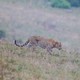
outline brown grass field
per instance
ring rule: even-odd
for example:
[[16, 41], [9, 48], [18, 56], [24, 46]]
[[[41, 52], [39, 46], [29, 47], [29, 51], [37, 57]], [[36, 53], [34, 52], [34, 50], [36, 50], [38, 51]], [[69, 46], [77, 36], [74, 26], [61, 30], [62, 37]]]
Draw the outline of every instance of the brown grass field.
[[[6, 40], [0, 40], [0, 80], [80, 80], [80, 8], [63, 9], [53, 8], [43, 4], [42, 3], [43, 0], [34, 0], [25, 0], [29, 2], [30, 3], [25, 3], [27, 4], [21, 2], [21, 3], [14, 2], [12, 3], [8, 0], [0, 0], [0, 30], [4, 30], [6, 33]], [[58, 40], [62, 43], [63, 49], [64, 50], [59, 51], [55, 49], [54, 48], [51, 56], [45, 49], [44, 49], [37, 47], [35, 51], [33, 53], [32, 49], [29, 49], [26, 47], [21, 48], [14, 45], [13, 42], [15, 39], [18, 40], [22, 41], [24, 43], [28, 38], [29, 37], [33, 35], [39, 35], [48, 38], [52, 38]], [[37, 3], [35, 4], [36, 1], [39, 3]]]

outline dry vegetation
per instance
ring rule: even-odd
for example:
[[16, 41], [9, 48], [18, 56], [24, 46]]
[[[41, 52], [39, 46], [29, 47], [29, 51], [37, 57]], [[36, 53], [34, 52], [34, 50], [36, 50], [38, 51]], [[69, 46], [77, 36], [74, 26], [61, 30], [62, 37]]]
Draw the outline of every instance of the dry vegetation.
[[[25, 4], [19, 3], [7, 3], [11, 0], [7, 0], [5, 3], [6, 0], [0, 0], [0, 30], [4, 30], [6, 33], [6, 37], [8, 41], [13, 42], [14, 39], [20, 39], [24, 41], [25, 42], [27, 38], [33, 35], [39, 35], [43, 36], [57, 39], [61, 41], [63, 45], [68, 47], [68, 50], [70, 47], [70, 50], [73, 49], [79, 49], [80, 47], [80, 8], [68, 10], [60, 9], [55, 8], [53, 9], [49, 7], [46, 8], [46, 4], [43, 8], [42, 4], [41, 6], [42, 2], [41, 3], [36, 5], [32, 3], [36, 3], [33, 1], [39, 1], [37, 0], [28, 0], [32, 2], [30, 3]], [[46, 51], [46, 50], [40, 48], [36, 48], [36, 51], [32, 52], [32, 50], [25, 47], [23, 48], [17, 47], [13, 44], [8, 43], [10, 42], [0, 40], [0, 80], [80, 80], [80, 52], [73, 50], [73, 51], [63, 50], [64, 51], [53, 50], [52, 55], [49, 55]], [[42, 1], [44, 0], [39, 0]]]
[[0, 41], [0, 80], [79, 80], [80, 78], [80, 53], [74, 52], [67, 52], [66, 50], [62, 51], [57, 51], [53, 50], [52, 55], [50, 55], [46, 52], [47, 51], [39, 48], [36, 48], [36, 51], [32, 52], [30, 49], [26, 48], [22, 48], [16, 47], [16, 46], [5, 41]]

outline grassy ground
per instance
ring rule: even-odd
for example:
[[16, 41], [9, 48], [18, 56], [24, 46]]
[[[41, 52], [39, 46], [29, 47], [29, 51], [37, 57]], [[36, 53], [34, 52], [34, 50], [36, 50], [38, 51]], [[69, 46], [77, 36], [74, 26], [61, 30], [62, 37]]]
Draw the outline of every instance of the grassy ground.
[[0, 41], [0, 80], [79, 80], [80, 78], [80, 53], [75, 52], [77, 51], [71, 52], [67, 52], [66, 50], [62, 51], [58, 52], [60, 51], [55, 51], [55, 49], [52, 53], [52, 55], [50, 55], [46, 52], [47, 51], [39, 48], [36, 48], [36, 51], [32, 52], [32, 50], [25, 47], [23, 48], [16, 47], [16, 46], [5, 41]]
[[[74, 50], [76, 47], [76, 50], [80, 48], [80, 36], [79, 38], [80, 32], [80, 10], [79, 8], [75, 9], [74, 8], [70, 10], [60, 9], [47, 7], [46, 4], [43, 8], [42, 1], [44, 0], [41, 0], [40, 4], [34, 4], [36, 3], [32, 1], [34, 0], [24, 0], [25, 1], [31, 1], [31, 2], [27, 4], [16, 2], [16, 0], [10, 2], [10, 0], [4, 0], [0, 0], [0, 30], [4, 30], [5, 31], [7, 35], [6, 36], [7, 40], [11, 42], [10, 43], [6, 41], [0, 41], [0, 80], [79, 80], [80, 78], [80, 54], [79, 52]], [[52, 55], [49, 55], [46, 51], [46, 50], [39, 48], [36, 49], [36, 51], [32, 52], [32, 50], [25, 47], [23, 48], [16, 47], [15, 45], [11, 44], [14, 40], [15, 39], [19, 39], [24, 41], [25, 42], [28, 37], [32, 36], [33, 35], [40, 35], [48, 38], [48, 37], [57, 39], [57, 40], [61, 41], [61, 42], [64, 48], [65, 47], [72, 48], [73, 50], [74, 51], [65, 50], [61, 51], [53, 50]], [[38, 0], [35, 0], [36, 1]]]

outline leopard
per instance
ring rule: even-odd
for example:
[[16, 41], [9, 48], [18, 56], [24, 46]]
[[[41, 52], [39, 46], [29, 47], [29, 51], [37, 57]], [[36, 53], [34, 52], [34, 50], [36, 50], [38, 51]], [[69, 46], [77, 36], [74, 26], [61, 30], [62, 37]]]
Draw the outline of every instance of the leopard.
[[51, 54], [53, 48], [55, 48], [59, 50], [63, 49], [62, 48], [62, 46], [61, 42], [58, 41], [51, 38], [46, 38], [39, 36], [33, 36], [29, 37], [27, 41], [23, 44], [20, 45], [20, 43], [19, 45], [15, 39], [15, 42], [14, 42], [16, 46], [21, 47], [27, 46], [29, 48], [34, 47], [32, 48], [36, 47], [40, 47], [47, 50], [47, 52], [49, 52]]

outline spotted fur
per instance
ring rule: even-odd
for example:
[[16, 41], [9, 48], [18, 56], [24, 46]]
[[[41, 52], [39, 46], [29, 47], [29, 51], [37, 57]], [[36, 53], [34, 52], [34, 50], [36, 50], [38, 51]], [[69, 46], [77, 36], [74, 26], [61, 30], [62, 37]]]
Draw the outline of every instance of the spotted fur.
[[44, 49], [47, 49], [48, 52], [51, 53], [53, 48], [56, 48], [60, 50], [62, 49], [62, 46], [60, 42], [56, 41], [53, 39], [49, 39], [39, 36], [31, 36], [25, 43], [21, 45], [17, 44], [17, 41], [15, 39], [15, 45], [19, 47], [21, 47], [26, 46], [30, 48], [31, 47], [35, 47], [33, 46], [37, 47], [38, 46]]

